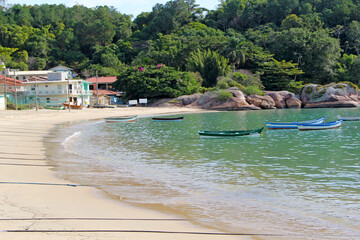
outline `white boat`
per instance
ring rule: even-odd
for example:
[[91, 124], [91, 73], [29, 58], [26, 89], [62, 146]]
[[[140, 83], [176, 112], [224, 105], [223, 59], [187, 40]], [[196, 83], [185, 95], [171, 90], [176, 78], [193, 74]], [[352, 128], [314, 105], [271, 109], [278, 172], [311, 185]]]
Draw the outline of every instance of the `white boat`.
[[337, 116], [337, 117], [339, 120], [342, 119], [345, 121], [356, 121], [360, 120], [360, 116]]
[[134, 122], [136, 120], [137, 116], [125, 116], [123, 117], [113, 117], [105, 118], [105, 122]]
[[324, 123], [325, 117], [321, 117], [323, 118], [311, 120], [298, 122], [265, 122], [266, 125], [268, 129], [297, 129], [298, 126], [304, 124], [322, 124]]
[[326, 123], [320, 124], [315, 124], [317, 125], [311, 124], [307, 124], [299, 125], [298, 128], [300, 130], [323, 130], [337, 128], [341, 126], [343, 121], [343, 119], [339, 119], [341, 120]]

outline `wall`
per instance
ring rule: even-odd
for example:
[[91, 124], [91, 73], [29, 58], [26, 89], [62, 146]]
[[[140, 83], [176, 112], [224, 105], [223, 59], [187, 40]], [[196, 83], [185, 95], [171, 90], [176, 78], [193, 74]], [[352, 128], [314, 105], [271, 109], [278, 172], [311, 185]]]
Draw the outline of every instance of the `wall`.
[[5, 110], [5, 100], [3, 95], [0, 95], [0, 110]]

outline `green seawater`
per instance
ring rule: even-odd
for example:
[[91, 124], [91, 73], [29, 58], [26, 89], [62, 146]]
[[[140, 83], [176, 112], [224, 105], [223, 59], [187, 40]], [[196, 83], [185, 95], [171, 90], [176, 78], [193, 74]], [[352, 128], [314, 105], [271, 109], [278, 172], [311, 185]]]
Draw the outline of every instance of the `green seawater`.
[[199, 223], [232, 232], [246, 231], [252, 233], [277, 234], [285, 234], [284, 239], [360, 239], [360, 121], [347, 122], [341, 127], [337, 129], [314, 131], [282, 130], [264, 130], [263, 134], [232, 138], [203, 138], [198, 135], [197, 130], [231, 130], [259, 128], [265, 126], [265, 121], [304, 121], [326, 116], [326, 122], [337, 120], [337, 115], [360, 116], [360, 109], [304, 109], [290, 110], [281, 110], [226, 112], [187, 114], [182, 122], [153, 122], [150, 117], [138, 118], [134, 123], [120, 123], [110, 124], [102, 121], [80, 125], [67, 129], [67, 136], [73, 135], [63, 142], [63, 151], [55, 159], [59, 165], [58, 171], [60, 175], [77, 182], [104, 185], [103, 190], [128, 202], [150, 205], [160, 205], [168, 209], [181, 213]]

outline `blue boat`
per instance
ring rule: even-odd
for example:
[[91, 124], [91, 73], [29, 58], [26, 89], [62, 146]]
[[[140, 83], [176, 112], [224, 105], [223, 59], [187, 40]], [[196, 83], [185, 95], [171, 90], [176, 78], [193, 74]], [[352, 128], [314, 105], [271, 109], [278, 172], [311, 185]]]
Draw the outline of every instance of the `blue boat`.
[[326, 123], [320, 124], [307, 124], [299, 125], [298, 128], [300, 130], [323, 130], [337, 128], [341, 126], [343, 121], [343, 119], [339, 119], [341, 120]]
[[266, 125], [268, 129], [274, 129], [272, 130], [281, 129], [298, 129], [298, 126], [305, 124], [313, 124], [311, 125], [323, 124], [325, 119], [325, 117], [323, 117], [321, 118], [312, 120], [297, 122], [265, 122]]

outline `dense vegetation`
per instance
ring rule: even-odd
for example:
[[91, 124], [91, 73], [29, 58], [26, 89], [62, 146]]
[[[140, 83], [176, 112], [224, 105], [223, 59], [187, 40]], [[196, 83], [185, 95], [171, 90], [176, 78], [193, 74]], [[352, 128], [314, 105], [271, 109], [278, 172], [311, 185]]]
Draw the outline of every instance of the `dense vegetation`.
[[[160, 96], [175, 95], [199, 91], [199, 82], [206, 88], [218, 87], [229, 85], [223, 83], [219, 84], [219, 76], [224, 76], [240, 84], [245, 78], [258, 80], [252, 82], [258, 89], [264, 87], [268, 90], [290, 89], [295, 90], [307, 83], [316, 83], [325, 84], [331, 82], [348, 81], [359, 85], [360, 61], [360, 1], [356, 0], [223, 0], [215, 10], [208, 11], [196, 4], [194, 0], [172, 0], [164, 4], [156, 4], [150, 12], [141, 13], [134, 19], [129, 15], [123, 14], [111, 7], [103, 6], [89, 8], [79, 5], [68, 7], [61, 5], [15, 5], [1, 8], [0, 19], [0, 47], [17, 49], [11, 56], [3, 55], [4, 61], [7, 67], [25, 70], [45, 69], [62, 64], [70, 67], [82, 77], [90, 77], [97, 69], [100, 75], [116, 75], [122, 77], [132, 77], [129, 84], [124, 84], [125, 78], [117, 85], [127, 92], [134, 91], [134, 82], [139, 87], [158, 80], [164, 84], [156, 88]], [[133, 71], [135, 66], [149, 72], [146, 77], [135, 81], [134, 77], [144, 77], [144, 71]], [[247, 69], [245, 76], [239, 78], [235, 75], [241, 69]], [[159, 71], [153, 70], [161, 63], [164, 68]], [[183, 73], [188, 71], [197, 72], [191, 75]], [[169, 83], [163, 78], [169, 74]], [[173, 91], [163, 90], [174, 87]]]

